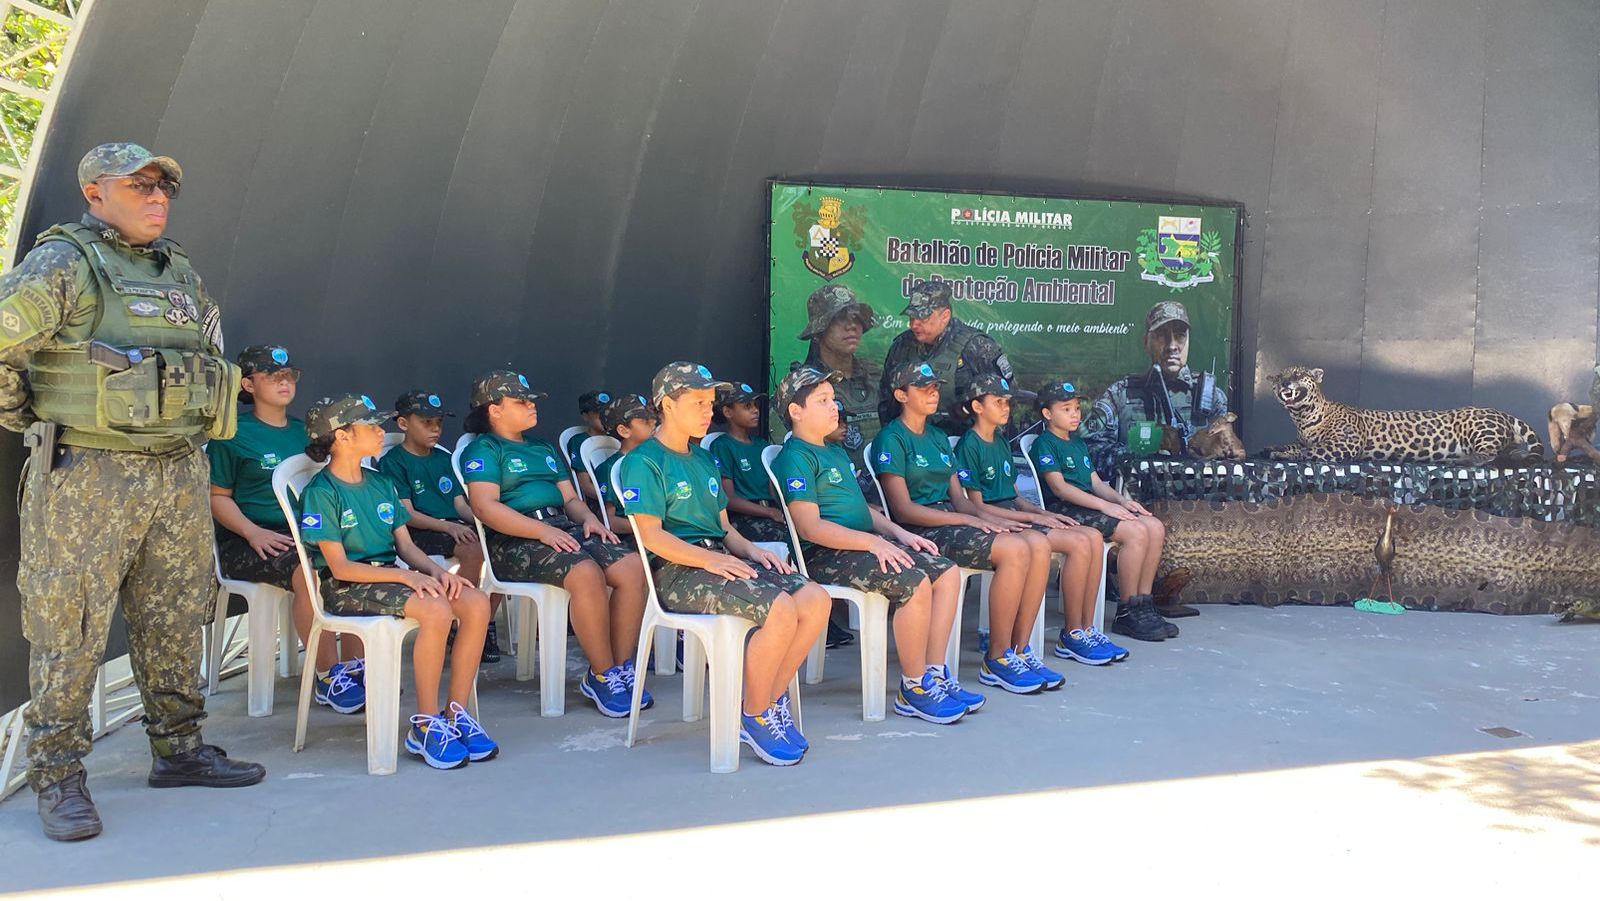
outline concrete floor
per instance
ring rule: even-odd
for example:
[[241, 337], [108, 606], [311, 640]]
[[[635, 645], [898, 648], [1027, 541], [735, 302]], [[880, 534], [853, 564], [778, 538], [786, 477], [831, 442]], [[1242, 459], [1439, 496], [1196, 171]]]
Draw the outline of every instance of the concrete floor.
[[[87, 765], [107, 832], [92, 842], [68, 847], [42, 839], [26, 789], [0, 805], [0, 892], [74, 886], [114, 888], [124, 895], [219, 897], [307, 885], [417, 884], [448, 862], [507, 887], [566, 885], [648, 870], [679, 886], [669, 866], [712, 848], [732, 868], [757, 863], [781, 889], [787, 860], [808, 860], [803, 875], [849, 878], [851, 886], [905, 878], [939, 890], [1020, 878], [1028, 890], [1073, 890], [1051, 874], [1075, 870], [1118, 893], [1214, 884], [1239, 897], [1280, 891], [1288, 878], [1314, 897], [1339, 887], [1455, 886], [1475, 898], [1496, 884], [1512, 889], [1588, 882], [1572, 864], [1600, 860], [1600, 627], [1555, 625], [1553, 618], [1414, 613], [1391, 618], [1336, 608], [1210, 607], [1173, 642], [1134, 646], [1129, 662], [1100, 669], [1063, 662], [1065, 689], [1037, 697], [992, 696], [987, 709], [950, 728], [898, 717], [874, 725], [861, 722], [854, 647], [830, 653], [827, 680], [803, 692], [810, 758], [787, 771], [764, 766], [747, 753], [737, 775], [708, 774], [705, 725], [678, 723], [678, 677], [652, 680], [659, 706], [647, 714], [640, 747], [623, 748], [626, 721], [604, 720], [571, 688], [564, 718], [537, 717], [537, 682], [517, 683], [511, 659], [486, 670], [480, 696], [484, 722], [505, 750], [497, 760], [456, 772], [437, 773], [404, 756], [394, 777], [366, 776], [362, 720], [315, 708], [306, 752], [291, 753], [293, 684], [281, 679], [273, 718], [245, 718], [243, 679], [231, 679], [212, 703], [206, 738], [270, 769], [263, 786], [230, 791], [146, 789], [147, 749], [136, 724], [99, 742]], [[1030, 824], [1021, 865], [914, 869], [893, 866], [912, 847], [933, 863], [999, 853], [996, 838]], [[706, 885], [712, 895], [750, 893], [750, 885], [720, 879]], [[1496, 726], [1522, 733], [1505, 739], [1483, 731]], [[967, 680], [975, 685], [976, 654], [968, 653]]]

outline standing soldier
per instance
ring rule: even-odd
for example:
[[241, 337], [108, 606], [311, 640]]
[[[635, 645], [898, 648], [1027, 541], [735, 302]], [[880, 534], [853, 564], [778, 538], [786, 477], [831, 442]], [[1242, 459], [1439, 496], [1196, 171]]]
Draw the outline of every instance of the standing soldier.
[[140, 690], [153, 757], [149, 786], [250, 786], [266, 775], [261, 765], [237, 761], [202, 740], [203, 698], [198, 688], [202, 624], [215, 599], [206, 458], [197, 448], [208, 439], [233, 437], [240, 370], [223, 358], [220, 315], [178, 244], [162, 237], [183, 174], [177, 162], [126, 142], [95, 147], [79, 162], [78, 179], [89, 210], [80, 223], [58, 225], [44, 232], [18, 267], [0, 280], [0, 425], [23, 432], [30, 450], [20, 512], [21, 558], [18, 575], [24, 634], [30, 642], [29, 776], [46, 836], [59, 840], [89, 839], [102, 831], [80, 760], [91, 750], [89, 704], [117, 599], [122, 594], [133, 675]]
[[840, 380], [835, 383], [836, 398], [845, 409], [841, 425], [846, 429], [841, 444], [859, 470], [862, 448], [880, 431], [879, 410], [880, 400], [879, 389], [882, 373], [877, 365], [858, 353], [864, 333], [874, 327], [876, 318], [872, 308], [859, 301], [850, 289], [841, 285], [825, 285], [812, 293], [807, 300], [808, 325], [797, 337], [811, 343], [804, 363], [795, 363], [793, 369], [809, 366], [839, 373]]
[[960, 407], [958, 400], [971, 382], [981, 376], [992, 374], [1008, 380], [1013, 378], [1011, 364], [998, 344], [984, 332], [955, 318], [952, 311], [950, 284], [942, 281], [920, 281], [913, 286], [905, 312], [910, 318], [910, 328], [895, 338], [886, 355], [880, 387], [879, 415], [882, 423], [892, 423], [901, 413], [888, 377], [906, 362], [925, 362], [934, 370], [935, 376], [946, 388], [941, 392], [938, 413], [930, 420], [936, 427], [958, 434], [966, 429], [966, 421], [955, 416]]

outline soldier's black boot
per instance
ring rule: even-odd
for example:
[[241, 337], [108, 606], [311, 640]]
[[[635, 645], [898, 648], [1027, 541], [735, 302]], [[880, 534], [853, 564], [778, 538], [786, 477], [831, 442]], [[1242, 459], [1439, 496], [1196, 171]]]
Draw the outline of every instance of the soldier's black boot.
[[193, 750], [168, 756], [155, 756], [148, 780], [149, 786], [158, 788], [189, 786], [220, 787], [241, 787], [256, 784], [264, 778], [266, 771], [261, 764], [230, 760], [223, 749], [213, 745], [203, 745]]
[[1142, 641], [1155, 642], [1163, 641], [1167, 636], [1167, 627], [1171, 625], [1156, 615], [1152, 599], [1145, 595], [1137, 595], [1118, 601], [1116, 614], [1111, 627], [1111, 632]]
[[86, 772], [80, 771], [39, 790], [37, 794], [38, 811], [45, 836], [58, 841], [76, 841], [92, 838], [102, 833], [102, 822], [86, 788]]

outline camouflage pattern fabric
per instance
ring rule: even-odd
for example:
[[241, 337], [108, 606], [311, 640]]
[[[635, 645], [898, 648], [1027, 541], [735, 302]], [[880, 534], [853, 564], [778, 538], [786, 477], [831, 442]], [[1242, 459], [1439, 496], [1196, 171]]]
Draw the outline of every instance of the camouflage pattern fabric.
[[909, 601], [925, 580], [931, 583], [957, 565], [949, 559], [897, 545], [911, 557], [915, 566], [898, 572], [884, 572], [877, 558], [869, 552], [816, 547], [808, 549], [805, 560], [812, 579], [820, 583], [847, 587], [866, 592], [880, 593], [888, 599], [893, 609]]
[[1106, 541], [1110, 541], [1119, 523], [1117, 519], [1099, 511], [1051, 497], [1046, 500], [1045, 508], [1051, 512], [1067, 516], [1075, 520], [1081, 525], [1098, 531]]
[[786, 523], [730, 512], [728, 513], [730, 524], [746, 539], [755, 542], [777, 542], [788, 545], [790, 537]]
[[[413, 542], [422, 552], [431, 556], [454, 557], [456, 550], [456, 542], [446, 533], [437, 531], [422, 529], [413, 524], [407, 529]], [[456, 520], [446, 520], [452, 522]]]
[[[216, 530], [217, 556], [222, 574], [228, 579], [271, 585], [292, 592], [292, 578], [299, 565], [298, 554], [291, 549], [273, 557], [262, 559], [243, 537], [219, 526]], [[284, 537], [289, 538], [289, 534], [285, 532]]]
[[543, 520], [545, 524], [561, 530], [579, 542], [581, 546], [578, 552], [563, 552], [535, 539], [509, 536], [485, 527], [486, 550], [497, 577], [501, 580], [561, 585], [573, 567], [590, 559], [604, 569], [635, 555], [630, 544], [611, 544], [595, 538], [584, 538], [582, 526], [563, 516], [554, 516]]
[[367, 583], [342, 581], [325, 575], [321, 578], [319, 588], [325, 610], [328, 614], [349, 616], [380, 615], [404, 617], [404, 608], [414, 593], [409, 586], [396, 582]]
[[[1165, 402], [1153, 371], [1129, 375], [1111, 384], [1086, 412], [1082, 432], [1093, 464], [1104, 480], [1114, 483], [1116, 470], [1131, 460], [1127, 447], [1128, 431], [1137, 421], [1153, 421], [1167, 425]], [[1203, 378], [1185, 367], [1175, 380], [1166, 380], [1167, 395], [1171, 397], [1172, 411], [1182, 431], [1185, 442], [1208, 424], [1209, 418], [1228, 413], [1227, 397], [1220, 388], [1213, 388], [1209, 399], [1199, 397]], [[1211, 410], [1201, 411], [1208, 401]]]
[[[710, 614], [739, 616], [752, 621], [759, 627], [764, 624], [772, 606], [781, 594], [798, 592], [811, 582], [797, 574], [781, 574], [752, 563], [757, 575], [753, 579], [729, 580], [706, 570], [652, 558], [654, 565], [654, 578], [660, 603], [668, 611], [687, 614]], [[721, 542], [698, 542], [719, 553], [729, 553]]]
[[[916, 527], [907, 525], [908, 530], [935, 543], [939, 549], [939, 555], [965, 568], [974, 569], [993, 569], [992, 548], [996, 535], [974, 527], [958, 526]], [[925, 505], [932, 509], [954, 512], [953, 505], [946, 503]]]
[[33, 700], [26, 712], [30, 783], [37, 791], [79, 771], [91, 745], [90, 700], [119, 594], [123, 597], [132, 671], [144, 704], [147, 734], [156, 755], [167, 756], [198, 748], [204, 700], [200, 692], [201, 627], [215, 603], [217, 585], [212, 570], [207, 460], [198, 450], [161, 456], [63, 447], [43, 491], [24, 490], [20, 514], [21, 548], [18, 583], [22, 598], [22, 628], [30, 643], [29, 676]]

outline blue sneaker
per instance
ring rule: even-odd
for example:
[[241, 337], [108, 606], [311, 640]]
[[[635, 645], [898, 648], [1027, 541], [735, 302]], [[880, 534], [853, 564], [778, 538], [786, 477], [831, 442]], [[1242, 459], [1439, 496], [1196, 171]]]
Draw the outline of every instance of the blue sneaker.
[[334, 664], [327, 677], [315, 679], [314, 698], [319, 705], [328, 706], [339, 714], [353, 714], [361, 711], [365, 704], [365, 695], [364, 684], [356, 678], [361, 671], [358, 667], [352, 674], [345, 663]]
[[1065, 676], [1047, 667], [1040, 658], [1032, 649], [1030, 645], [1025, 645], [1019, 655], [1032, 671], [1043, 680], [1045, 690], [1053, 690], [1061, 687], [1066, 681]]
[[790, 766], [799, 762], [805, 754], [790, 741], [788, 731], [783, 724], [781, 715], [774, 705], [761, 714], [753, 716], [741, 715], [740, 741], [750, 746], [757, 756], [767, 763], [776, 766]]
[[405, 747], [409, 753], [421, 756], [429, 766], [437, 769], [448, 770], [467, 766], [470, 754], [460, 740], [458, 732], [441, 716], [415, 714], [410, 719], [412, 726], [405, 737]]
[[1113, 662], [1120, 662], [1129, 658], [1129, 651], [1113, 642], [1103, 633], [1099, 629], [1091, 628], [1089, 632], [1095, 642], [1102, 647], [1110, 650]]
[[497, 743], [490, 739], [479, 723], [459, 703], [452, 701], [449, 706], [452, 727], [457, 731], [461, 744], [467, 749], [470, 762], [486, 761], [497, 756], [499, 749]]
[[896, 713], [903, 716], [914, 717], [936, 724], [953, 724], [965, 716], [968, 711], [965, 704], [948, 694], [934, 672], [930, 671], [924, 674], [920, 682], [914, 687], [908, 688], [903, 679], [893, 708]]
[[965, 705], [968, 713], [974, 713], [983, 707], [986, 702], [986, 696], [964, 689], [957, 679], [953, 677], [948, 666], [939, 666], [936, 676], [945, 693]]
[[1092, 633], [1081, 630], [1069, 631], [1063, 628], [1059, 633], [1058, 640], [1053, 649], [1054, 655], [1059, 658], [1072, 660], [1085, 664], [1094, 666], [1105, 665], [1113, 662], [1115, 652], [1110, 647], [1095, 640]]
[[775, 703], [775, 709], [785, 727], [789, 741], [799, 749], [803, 754], [809, 750], [809, 743], [801, 733], [797, 724], [793, 718], [790, 703], [790, 697], [787, 692]]
[[610, 718], [624, 718], [629, 716], [631, 707], [631, 690], [621, 666], [615, 666], [599, 676], [589, 669], [580, 685], [581, 693], [592, 700], [603, 715]]
[[[637, 676], [634, 660], [628, 660], [621, 665], [622, 673], [628, 693], [628, 702], [631, 706], [631, 697]], [[649, 709], [654, 705], [653, 697], [646, 688], [642, 693], [640, 707], [641, 711]]]
[[1000, 687], [1008, 692], [1020, 694], [1030, 694], [1038, 692], [1044, 688], [1044, 680], [1032, 670], [1027, 663], [1013, 651], [1008, 649], [1002, 658], [992, 660], [985, 657], [981, 665], [979, 677], [983, 684]]

